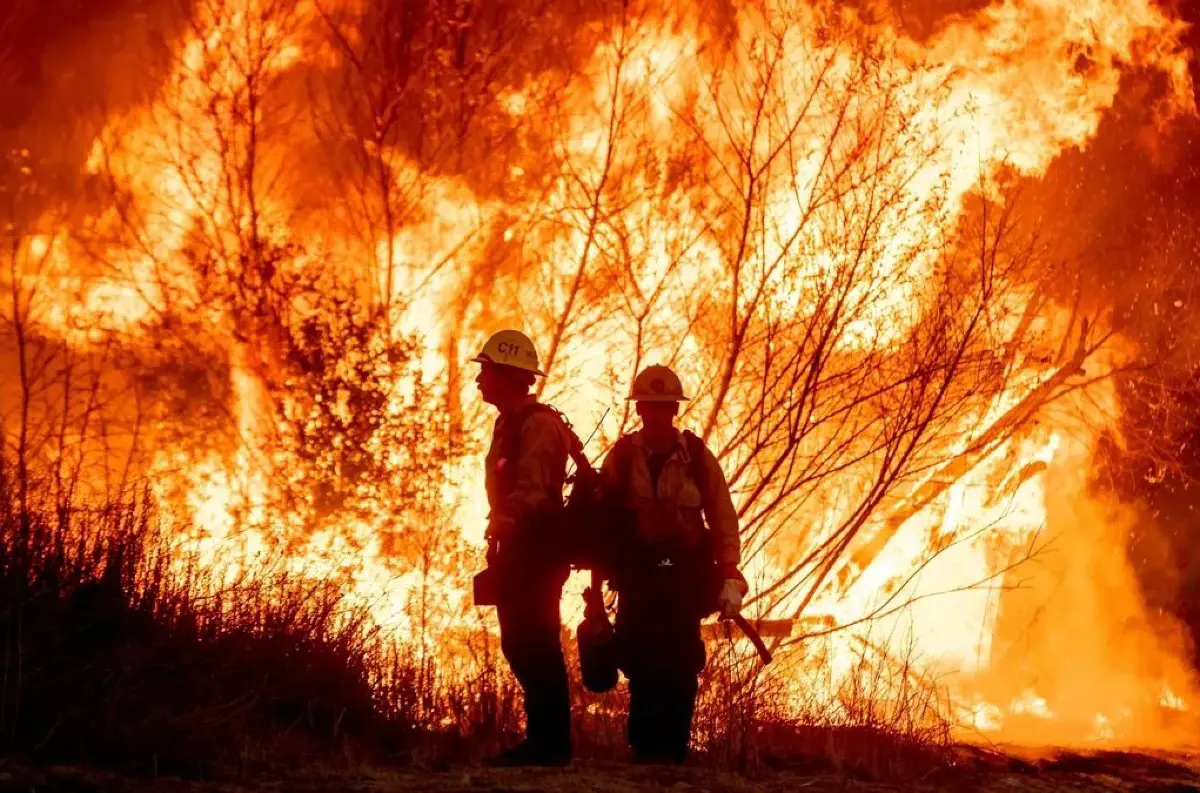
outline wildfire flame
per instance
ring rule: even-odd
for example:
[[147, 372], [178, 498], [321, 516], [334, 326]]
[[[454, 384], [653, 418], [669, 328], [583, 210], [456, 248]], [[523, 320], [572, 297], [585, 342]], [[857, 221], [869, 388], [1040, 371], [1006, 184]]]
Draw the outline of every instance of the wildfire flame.
[[[971, 231], [998, 235], [1014, 180], [1037, 180], [1063, 151], [1089, 144], [1129, 72], [1160, 76], [1160, 120], [1194, 112], [1181, 24], [1152, 0], [1005, 0], [949, 19], [926, 41], [913, 40], [893, 19], [831, 4], [776, 0], [719, 12], [648, 3], [577, 26], [572, 66], [522, 64], [503, 74], [481, 55], [456, 90], [477, 90], [483, 145], [462, 166], [413, 144], [404, 105], [428, 100], [370, 80], [367, 3], [201, 0], [173, 49], [172, 66], [149, 102], [109, 117], [92, 144], [85, 171], [114, 197], [91, 221], [89, 245], [72, 247], [42, 234], [25, 242], [31, 259], [50, 259], [63, 306], [46, 321], [67, 339], [76, 327], [100, 328], [134, 348], [184, 316], [183, 338], [220, 363], [222, 390], [197, 396], [218, 403], [233, 440], [204, 446], [164, 415], [143, 468], [181, 535], [180, 554], [232, 575], [266, 565], [345, 582], [351, 599], [402, 638], [418, 635], [412, 600], [431, 585], [439, 594], [444, 630], [468, 630], [476, 621], [463, 585], [485, 525], [480, 450], [490, 428], [462, 364], [488, 328], [512, 324], [532, 329], [550, 373], [546, 395], [585, 430], [600, 425], [593, 454], [631, 426], [622, 391], [640, 364], [671, 361], [698, 393], [685, 417], [721, 455], [742, 511], [755, 616], [797, 619], [792, 650], [801, 655], [823, 625], [854, 626], [831, 635], [830, 679], [852, 677], [862, 641], [895, 658], [914, 654], [924, 674], [945, 686], [967, 733], [1064, 744], [1098, 739], [1157, 744], [1183, 739], [1160, 711], [1190, 711], [1200, 691], [1174, 634], [1145, 608], [1120, 539], [1135, 515], [1089, 489], [1092, 455], [1121, 412], [1110, 380], [1058, 397], [1079, 369], [1075, 348], [1102, 371], [1131, 354], [1119, 336], [1101, 339], [1012, 257], [973, 277]], [[281, 454], [290, 427], [352, 426], [356, 410], [401, 423], [426, 394], [437, 398], [450, 454], [429, 462], [429, 489], [404, 496], [381, 478], [320, 502], [308, 478], [325, 457]], [[385, 329], [339, 365], [390, 387], [369, 409], [347, 390], [303, 394], [285, 336], [340, 289], [348, 296], [331, 313], [369, 304]], [[901, 366], [924, 372], [921, 356], [947, 355], [961, 335], [973, 375], [946, 388], [954, 405], [931, 412], [928, 432], [886, 492], [874, 495], [888, 442], [889, 396], [839, 404], [840, 385], [921, 401], [930, 397], [881, 385]], [[385, 471], [408, 471], [421, 449], [388, 447], [371, 435], [366, 454]], [[843, 455], [813, 483], [782, 485], [779, 470], [832, 453]], [[808, 384], [781, 378], [781, 366], [816, 355], [836, 362]], [[418, 374], [405, 373], [382, 350], [419, 332]], [[773, 436], [762, 415], [797, 423], [785, 453]], [[398, 527], [395, 500], [423, 504], [419, 518]], [[838, 328], [828, 345], [816, 346], [802, 329]], [[843, 552], [805, 564], [814, 550], [830, 543]], [[423, 69], [457, 56], [437, 49]], [[791, 666], [797, 691], [812, 682]]]

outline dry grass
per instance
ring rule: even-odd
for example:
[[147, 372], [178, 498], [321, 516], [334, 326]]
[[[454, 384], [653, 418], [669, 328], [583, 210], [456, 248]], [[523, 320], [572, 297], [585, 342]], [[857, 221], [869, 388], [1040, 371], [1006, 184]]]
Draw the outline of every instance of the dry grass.
[[413, 649], [380, 636], [364, 611], [349, 608], [336, 584], [293, 575], [260, 573], [214, 586], [203, 569], [171, 567], [165, 540], [146, 499], [101, 510], [46, 515], [0, 506], [0, 741], [5, 755], [42, 763], [86, 763], [140, 773], [211, 777], [334, 762], [433, 760], [466, 756], [499, 744], [502, 733], [516, 730], [519, 699], [512, 683], [493, 661], [478, 675], [447, 682]]
[[782, 769], [827, 771], [875, 779], [911, 778], [945, 766], [950, 761], [952, 745], [948, 708], [938, 687], [912, 673], [911, 663], [888, 658], [862, 643], [849, 673], [834, 679], [828, 642], [816, 641], [780, 650], [771, 666], [763, 668], [748, 648], [727, 641], [714, 644], [702, 686], [696, 721], [697, 746], [709, 765], [755, 776]]
[[[348, 768], [368, 761], [435, 769], [472, 762], [515, 739], [520, 729], [520, 695], [485, 624], [455, 641], [464, 649], [451, 662], [377, 633], [364, 613], [348, 608], [337, 585], [288, 575], [247, 576], [216, 589], [201, 568], [169, 569], [167, 546], [146, 499], [99, 510], [26, 515], [0, 501], [0, 731], [4, 754], [38, 763], [86, 764], [142, 774], [172, 774], [198, 778], [256, 775], [301, 767]], [[902, 685], [906, 700], [871, 690], [869, 676], [838, 692], [838, 703], [814, 697], [798, 706], [789, 682], [788, 655], [765, 671], [738, 646], [713, 646], [696, 718], [697, 764], [755, 776], [782, 768], [819, 768], [874, 777], [904, 775], [944, 761], [947, 733], [926, 688]], [[563, 629], [573, 680], [575, 742], [580, 756], [606, 762], [625, 758], [624, 723], [627, 701], [623, 686], [606, 696], [587, 693], [577, 678], [573, 639]]]
[[97, 763], [134, 771], [199, 775], [245, 770], [265, 763], [294, 763], [343, 749], [349, 739], [383, 745], [405, 739], [404, 732], [383, 718], [372, 683], [373, 650], [361, 621], [333, 619], [339, 594], [317, 584], [287, 580], [247, 581], [214, 597], [196, 598], [186, 579], [168, 573], [166, 559], [159, 553], [152, 516], [143, 501], [101, 511], [61, 516], [57, 520], [6, 510], [0, 520], [0, 671], [0, 727], [6, 753], [38, 761]]

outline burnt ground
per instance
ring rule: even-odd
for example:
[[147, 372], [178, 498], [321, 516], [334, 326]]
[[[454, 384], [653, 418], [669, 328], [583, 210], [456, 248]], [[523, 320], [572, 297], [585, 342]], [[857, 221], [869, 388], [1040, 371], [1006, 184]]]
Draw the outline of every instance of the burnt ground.
[[688, 793], [763, 793], [845, 791], [880, 793], [887, 791], [925, 791], [932, 793], [975, 791], [1002, 793], [1073, 791], [1092, 793], [1200, 791], [1200, 754], [1175, 753], [1077, 752], [983, 754], [967, 751], [956, 764], [914, 778], [885, 780], [828, 768], [821, 770], [771, 770], [749, 777], [697, 767], [678, 768], [633, 766], [624, 763], [580, 761], [567, 770], [495, 769], [473, 766], [436, 770], [373, 768], [354, 772], [342, 771], [314, 772], [240, 783], [209, 783], [166, 778], [133, 778], [85, 769], [63, 767], [35, 770], [0, 762], [0, 791], [96, 793], [100, 791], [206, 793], [330, 793], [337, 791], [396, 793], [534, 793], [556, 791], [567, 793], [632, 793], [636, 791], [667, 790]]

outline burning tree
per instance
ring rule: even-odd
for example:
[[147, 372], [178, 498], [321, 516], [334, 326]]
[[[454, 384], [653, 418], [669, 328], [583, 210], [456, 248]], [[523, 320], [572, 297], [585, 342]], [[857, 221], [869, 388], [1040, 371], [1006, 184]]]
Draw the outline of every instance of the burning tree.
[[[1114, 73], [1131, 48], [1143, 51], [1174, 79], [1175, 99], [1190, 103], [1168, 36], [1142, 48], [1138, 25], [1162, 31], [1157, 10], [1143, 5], [1101, 38], [1075, 28], [1063, 8], [1037, 20], [1039, 35], [1054, 43], [1040, 60], [973, 72], [987, 48], [1011, 48], [1020, 8], [992, 8], [968, 28], [950, 27], [919, 53], [888, 26], [827, 6], [769, 4], [729, 17], [682, 18], [645, 6], [622, 6], [566, 89], [553, 104], [513, 102], [522, 117], [555, 129], [551, 176], [504, 238], [513, 302], [529, 310], [547, 345], [551, 394], [564, 400], [605, 405], [645, 362], [668, 362], [699, 391], [686, 414], [718, 452], [737, 490], [759, 607], [766, 616], [830, 615], [787, 643], [897, 615], [933, 595], [976, 591], [944, 609], [970, 611], [967, 626], [995, 619], [986, 594], [1005, 587], [1005, 574], [1035, 550], [1044, 519], [1024, 513], [1049, 449], [1074, 422], [1062, 419], [1055, 432], [1035, 423], [1046, 407], [1080, 391], [1112, 406], [1104, 382], [1124, 366], [1108, 313], [1082, 303], [1081, 264], [1054, 261], [1019, 200], [1021, 179], [1041, 172], [1060, 147], [1081, 141], [1077, 120], [1092, 129], [1109, 94], [1060, 64], [1069, 51], [1087, 43], [1094, 73]], [[934, 642], [942, 663], [975, 668], [989, 649], [966, 633]], [[1015, 86], [1023, 74], [1060, 78], [1063, 92], [1031, 96]], [[974, 514], [947, 515], [952, 502], [976, 501]], [[494, 272], [494, 253], [476, 266]], [[987, 104], [999, 85], [1006, 99]], [[1067, 113], [1061, 96], [1078, 99]]]

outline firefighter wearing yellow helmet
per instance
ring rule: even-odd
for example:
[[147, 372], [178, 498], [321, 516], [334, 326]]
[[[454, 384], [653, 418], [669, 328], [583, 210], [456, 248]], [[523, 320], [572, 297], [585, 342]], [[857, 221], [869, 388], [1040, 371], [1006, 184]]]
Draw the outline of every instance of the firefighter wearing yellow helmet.
[[538, 530], [562, 505], [567, 461], [574, 436], [555, 409], [540, 403], [531, 391], [536, 377], [543, 376], [536, 350], [528, 336], [516, 330], [501, 330], [490, 337], [473, 361], [481, 365], [476, 382], [483, 400], [499, 411], [485, 465], [487, 495], [490, 507], [488, 531], [488, 569], [476, 577], [476, 605], [496, 605], [501, 637], [501, 648], [525, 694], [526, 737], [523, 742], [491, 759], [493, 765], [566, 765], [571, 757], [568, 681], [560, 636], [559, 604], [569, 565], [546, 555]]
[[652, 762], [682, 762], [686, 759], [699, 675], [706, 661], [701, 631], [701, 619], [715, 610], [725, 619], [737, 613], [748, 588], [740, 570], [739, 520], [720, 464], [698, 436], [675, 427], [681, 403], [688, 400], [679, 377], [667, 366], [649, 366], [635, 377], [629, 395], [643, 424], [640, 429], [619, 439], [606, 456], [602, 469], [605, 490], [622, 500], [635, 519], [612, 583], [619, 593], [615, 640], [621, 667], [629, 682], [630, 704], [627, 735], [636, 759]]
[[514, 330], [501, 330], [489, 338], [478, 355], [472, 361], [484, 364], [491, 364], [508, 367], [529, 373], [535, 376], [546, 376], [539, 368], [538, 354], [530, 338], [520, 331]]

